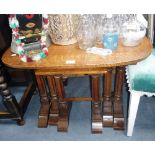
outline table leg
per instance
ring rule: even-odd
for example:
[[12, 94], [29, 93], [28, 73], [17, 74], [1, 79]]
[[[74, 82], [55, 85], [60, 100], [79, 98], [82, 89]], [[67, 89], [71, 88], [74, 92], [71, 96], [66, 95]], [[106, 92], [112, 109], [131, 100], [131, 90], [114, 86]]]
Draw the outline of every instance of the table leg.
[[108, 69], [107, 72], [104, 77], [104, 92], [103, 97], [104, 95], [103, 100], [103, 125], [105, 127], [112, 127], [113, 125], [113, 113], [112, 98], [111, 94], [112, 92], [112, 69]]
[[65, 95], [64, 87], [63, 82], [62, 76], [58, 75], [56, 77], [55, 75], [55, 80], [57, 91], [58, 96], [59, 100], [59, 117], [57, 126], [57, 130], [60, 131], [67, 131], [68, 129], [69, 120], [69, 116], [71, 105], [72, 104], [69, 104], [64, 101]]
[[19, 125], [24, 125], [24, 122], [20, 107], [14, 95], [13, 96], [11, 92], [8, 88], [7, 84], [4, 79], [5, 78], [1, 75], [1, 71], [0, 73], [0, 91], [3, 96], [3, 102], [2, 102], [6, 108], [7, 110], [7, 112], [1, 112], [0, 110], [0, 118], [11, 118], [17, 120], [17, 123], [19, 123]]
[[47, 76], [48, 83], [51, 97], [50, 106], [51, 104], [50, 110], [48, 124], [53, 125], [57, 125], [58, 121], [59, 113], [59, 106], [57, 94], [56, 89], [55, 81], [54, 76]]
[[101, 109], [100, 94], [100, 84], [99, 75], [91, 75], [92, 89], [92, 115], [91, 113], [92, 117], [92, 133], [102, 133], [103, 126], [102, 123], [102, 114]]
[[117, 67], [116, 70], [115, 85], [114, 98], [114, 104], [113, 102], [114, 106], [114, 129], [118, 129], [123, 130], [124, 128], [124, 119], [123, 110], [122, 95], [123, 82], [124, 78], [124, 67]]
[[50, 106], [48, 96], [46, 90], [46, 84], [43, 78], [44, 77], [40, 75], [36, 75], [36, 79], [38, 84], [38, 88], [40, 96], [41, 107], [40, 108], [38, 122], [38, 127], [47, 127], [48, 123], [48, 119], [49, 111]]
[[19, 104], [17, 101], [15, 97], [8, 88], [6, 81], [5, 82], [4, 77], [1, 70], [2, 69], [0, 66], [0, 89], [1, 93], [3, 96], [3, 103], [7, 110], [7, 112], [0, 112], [0, 118], [11, 119], [17, 120], [17, 124], [19, 125], [23, 125], [25, 124], [24, 115], [27, 109], [29, 103], [33, 95], [36, 88], [34, 82], [30, 82], [26, 88], [21, 98]]

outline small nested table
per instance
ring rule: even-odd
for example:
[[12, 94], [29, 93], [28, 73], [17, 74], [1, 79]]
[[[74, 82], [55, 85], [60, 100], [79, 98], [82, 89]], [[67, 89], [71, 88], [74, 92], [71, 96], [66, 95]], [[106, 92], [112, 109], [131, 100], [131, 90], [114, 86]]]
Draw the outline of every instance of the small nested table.
[[[47, 127], [48, 124], [57, 125], [58, 131], [67, 131], [68, 127], [69, 119], [69, 114], [71, 107], [70, 101], [92, 101], [92, 133], [101, 133], [104, 126], [112, 127], [115, 129], [124, 129], [124, 122], [122, 98], [122, 90], [124, 75], [124, 70], [125, 66], [130, 64], [134, 64], [150, 55], [152, 46], [149, 40], [145, 37], [142, 42], [138, 46], [134, 47], [127, 47], [123, 46], [120, 41], [117, 49], [111, 55], [105, 56], [101, 56], [93, 54], [89, 54], [79, 48], [77, 44], [70, 45], [66, 46], [51, 45], [49, 48], [49, 53], [48, 57], [44, 59], [37, 62], [29, 62], [27, 63], [21, 62], [18, 56], [11, 57], [11, 51], [9, 48], [4, 54], [2, 60], [7, 66], [15, 68], [26, 69], [30, 69], [34, 70], [38, 86], [40, 97], [41, 105], [39, 113], [38, 123], [38, 127]], [[72, 97], [66, 98], [64, 89], [63, 80], [63, 76], [71, 76], [75, 76], [90, 75], [91, 81], [91, 97]], [[104, 74], [104, 86], [103, 95], [100, 95], [100, 83], [99, 76]], [[112, 70], [116, 68], [115, 80], [114, 95], [112, 95]]]

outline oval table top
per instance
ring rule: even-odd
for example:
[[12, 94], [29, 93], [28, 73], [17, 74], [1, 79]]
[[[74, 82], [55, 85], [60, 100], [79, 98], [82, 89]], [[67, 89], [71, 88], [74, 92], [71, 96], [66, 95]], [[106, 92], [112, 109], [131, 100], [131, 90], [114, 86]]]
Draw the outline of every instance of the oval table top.
[[10, 48], [3, 54], [2, 59], [3, 63], [8, 66], [13, 68], [26, 69], [73, 69], [88, 68], [86, 69], [93, 68], [97, 68], [112, 67], [123, 66], [137, 63], [137, 62], [142, 60], [147, 57], [151, 54], [152, 46], [150, 41], [146, 36], [141, 43], [137, 46], [133, 47], [126, 47], [121, 44], [121, 42], [119, 42], [117, 50], [113, 51], [114, 52], [110, 55], [106, 56], [101, 56], [94, 54], [87, 53], [83, 50], [79, 49], [78, 44], [68, 45], [65, 46], [52, 44], [48, 49], [49, 49], [49, 53], [47, 57], [41, 60], [32, 62], [22, 62], [18, 56], [19, 55], [13, 56]]

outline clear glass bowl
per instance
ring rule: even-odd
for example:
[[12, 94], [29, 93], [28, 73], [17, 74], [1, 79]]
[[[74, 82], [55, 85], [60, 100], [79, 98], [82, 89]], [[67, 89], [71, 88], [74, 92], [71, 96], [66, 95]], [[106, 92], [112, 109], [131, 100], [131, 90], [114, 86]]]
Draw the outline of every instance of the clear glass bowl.
[[121, 37], [123, 45], [126, 46], [137, 46], [139, 43], [140, 45], [140, 43], [144, 37], [146, 33], [146, 29], [141, 23], [136, 20], [130, 20], [126, 22], [125, 22], [122, 27], [122, 37]]

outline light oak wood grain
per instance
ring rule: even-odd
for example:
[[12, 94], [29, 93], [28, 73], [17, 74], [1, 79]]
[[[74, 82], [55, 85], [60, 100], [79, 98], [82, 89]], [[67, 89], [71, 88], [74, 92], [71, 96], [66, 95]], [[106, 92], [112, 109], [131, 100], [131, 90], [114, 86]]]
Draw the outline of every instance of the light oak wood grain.
[[[93, 54], [88, 54], [83, 50], [79, 49], [78, 44], [69, 45], [65, 46], [61, 46], [53, 44], [49, 47], [49, 54], [46, 58], [36, 62], [29, 62], [25, 63], [21, 61], [20, 60], [18, 56], [11, 56], [11, 49], [8, 49], [4, 54], [2, 58], [3, 63], [8, 66], [13, 68], [32, 69], [78, 69], [85, 68], [89, 69], [106, 67], [125, 66], [123, 65], [133, 64], [145, 58], [150, 55], [152, 46], [149, 40], [145, 37], [141, 43], [137, 46], [133, 47], [126, 47], [121, 44], [121, 41], [119, 44], [117, 50], [113, 51], [112, 55], [106, 56], [101, 56]], [[76, 63], [74, 64], [69, 64], [65, 63], [68, 61], [73, 61]]]

